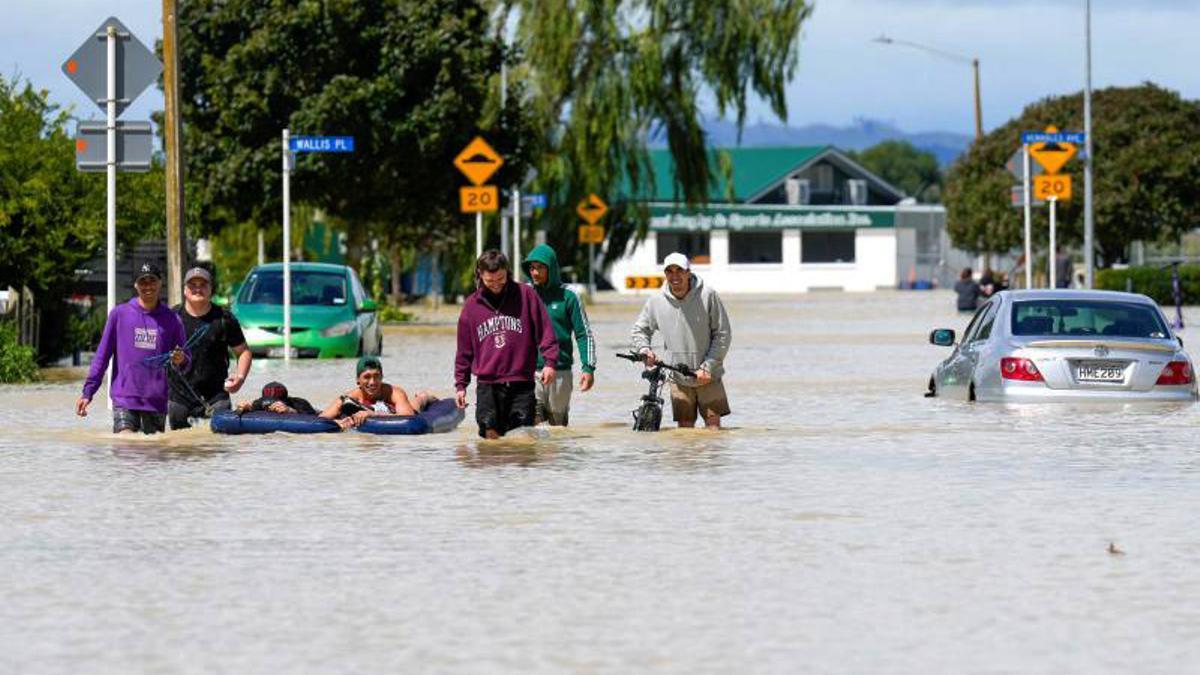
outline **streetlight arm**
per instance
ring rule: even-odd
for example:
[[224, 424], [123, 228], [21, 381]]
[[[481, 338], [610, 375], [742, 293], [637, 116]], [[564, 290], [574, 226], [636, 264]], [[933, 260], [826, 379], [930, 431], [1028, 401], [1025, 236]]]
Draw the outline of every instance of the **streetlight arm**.
[[971, 64], [976, 60], [966, 56], [921, 44], [905, 40], [892, 38], [885, 35], [881, 35], [871, 41], [883, 44], [892, 44], [903, 45], [945, 58], [957, 62], [967, 64]]

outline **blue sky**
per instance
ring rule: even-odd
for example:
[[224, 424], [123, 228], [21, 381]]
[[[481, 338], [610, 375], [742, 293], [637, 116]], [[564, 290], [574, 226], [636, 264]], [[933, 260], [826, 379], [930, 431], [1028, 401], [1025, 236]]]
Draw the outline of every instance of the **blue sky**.
[[[788, 90], [789, 124], [850, 124], [857, 116], [888, 121], [907, 131], [941, 130], [973, 133], [973, 117], [970, 67], [912, 49], [870, 41], [881, 34], [981, 59], [984, 127], [988, 129], [1016, 115], [1025, 105], [1042, 97], [1081, 90], [1084, 71], [1083, 0], [818, 0], [813, 17], [803, 30], [798, 71]], [[1093, 86], [1133, 85], [1150, 80], [1193, 99], [1200, 98], [1200, 57], [1200, 0], [1093, 0]], [[73, 105], [81, 118], [99, 118], [100, 109], [85, 100], [59, 70], [62, 62], [107, 15], [116, 15], [149, 46], [162, 34], [159, 0], [0, 0], [6, 15], [0, 27], [0, 73], [7, 77], [18, 73], [50, 91], [54, 101]], [[123, 119], [147, 119], [150, 111], [161, 108], [161, 93], [152, 88], [132, 105]], [[767, 108], [755, 102], [748, 121], [774, 121]]]

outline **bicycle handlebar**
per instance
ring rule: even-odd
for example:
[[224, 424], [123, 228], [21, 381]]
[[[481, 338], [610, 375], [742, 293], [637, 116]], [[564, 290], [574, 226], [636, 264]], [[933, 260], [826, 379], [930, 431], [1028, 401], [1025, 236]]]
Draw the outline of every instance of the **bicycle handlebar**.
[[[695, 377], [695, 371], [689, 367], [681, 363], [671, 365], [656, 359], [653, 365], [659, 367], [676, 372], [689, 377]], [[616, 353], [617, 357], [637, 363], [644, 362], [643, 356], [635, 353]]]

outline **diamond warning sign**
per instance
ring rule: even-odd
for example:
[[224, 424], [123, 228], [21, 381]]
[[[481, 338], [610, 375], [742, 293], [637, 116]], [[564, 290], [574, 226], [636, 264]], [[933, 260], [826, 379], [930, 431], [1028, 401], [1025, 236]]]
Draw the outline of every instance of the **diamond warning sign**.
[[[1030, 147], [1030, 156], [1050, 174], [1057, 174], [1068, 161], [1073, 158], [1077, 150], [1075, 143], [1050, 141], [1033, 143]], [[1058, 131], [1056, 127], [1051, 126], [1046, 129], [1047, 134], [1054, 134]]]
[[505, 160], [481, 137], [475, 137], [454, 160], [454, 165], [476, 186], [485, 184], [503, 164]]

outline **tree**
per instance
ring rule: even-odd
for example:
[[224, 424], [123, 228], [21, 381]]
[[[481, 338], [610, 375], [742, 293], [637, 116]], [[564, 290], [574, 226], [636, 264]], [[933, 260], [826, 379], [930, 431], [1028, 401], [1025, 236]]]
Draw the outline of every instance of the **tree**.
[[[42, 314], [40, 354], [45, 358], [58, 355], [65, 313], [61, 311], [63, 300], [76, 280], [76, 270], [103, 253], [106, 240], [105, 175], [80, 173], [76, 168], [74, 142], [68, 132], [69, 115], [50, 102], [47, 92], [34, 90], [29, 83], [0, 79], [0, 287], [29, 287]], [[165, 228], [163, 172], [160, 166], [149, 174], [118, 174], [118, 246], [126, 246]]]
[[[547, 193], [552, 205], [545, 217], [553, 224], [551, 239], [560, 251], [576, 251], [574, 205], [591, 191], [607, 197], [611, 203], [609, 256], [619, 255], [629, 238], [644, 230], [649, 216], [639, 202], [654, 189], [646, 146], [649, 139], [663, 139], [674, 157], [676, 190], [688, 204], [705, 203], [713, 177], [701, 121], [700, 102], [711, 98], [719, 114], [733, 113], [740, 128], [745, 121], [748, 94], [763, 98], [778, 117], [786, 119], [785, 85], [794, 73], [801, 25], [813, 10], [806, 0], [596, 0], [508, 0], [500, 4], [498, 30], [508, 26], [508, 13], [516, 11], [519, 66], [511, 79], [527, 83], [529, 95], [523, 104], [532, 110], [542, 143], [538, 153], [536, 188]], [[619, 192], [629, 199], [616, 201]]]
[[[1182, 99], [1178, 94], [1147, 82], [1139, 87], [1102, 89], [1093, 94], [1093, 118], [1095, 239], [1099, 261], [1106, 265], [1125, 257], [1129, 243], [1136, 240], [1174, 240], [1196, 226], [1195, 214], [1200, 206], [1200, 104]], [[956, 246], [975, 252], [1003, 252], [1023, 243], [1023, 222], [1020, 210], [1010, 207], [1009, 189], [1014, 181], [1004, 168], [1005, 160], [1020, 147], [1019, 133], [1054, 125], [1061, 129], [1082, 129], [1082, 95], [1047, 98], [1026, 108], [1021, 115], [976, 142], [948, 173], [945, 190], [949, 233]], [[1076, 158], [1064, 170], [1072, 176], [1074, 197], [1058, 206], [1058, 237], [1066, 243], [1081, 243], [1083, 238], [1083, 163]], [[1035, 209], [1034, 232], [1046, 232], [1045, 209]]]
[[920, 150], [907, 141], [897, 140], [888, 140], [877, 144], [860, 152], [849, 151], [849, 155], [869, 170], [900, 189], [910, 196], [924, 203], [933, 203], [939, 201], [941, 192], [942, 174], [936, 157], [931, 153]]
[[322, 209], [330, 220], [345, 226], [353, 254], [374, 239], [398, 261], [401, 246], [462, 238], [469, 219], [458, 217], [458, 189], [462, 182], [451, 161], [475, 134], [484, 133], [507, 159], [501, 175], [522, 176], [528, 161], [515, 139], [526, 137], [518, 116], [502, 113], [489, 98], [490, 77], [499, 72], [503, 51], [489, 29], [489, 16], [481, 2], [464, 0], [199, 0], [181, 5], [181, 96], [187, 167], [205, 227], [213, 230], [245, 221], [261, 227], [280, 221], [281, 130], [288, 126], [294, 134], [355, 136], [354, 154], [300, 155], [293, 180], [292, 199]]

